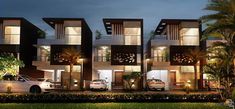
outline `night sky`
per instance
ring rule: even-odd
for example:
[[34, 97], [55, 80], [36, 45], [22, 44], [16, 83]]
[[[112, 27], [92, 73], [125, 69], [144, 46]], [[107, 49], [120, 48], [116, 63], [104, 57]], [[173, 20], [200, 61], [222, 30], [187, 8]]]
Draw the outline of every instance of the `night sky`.
[[0, 17], [23, 17], [25, 18], [43, 30], [46, 30], [49, 36], [53, 35], [53, 29], [46, 24], [41, 18], [45, 17], [80, 18], [84, 18], [87, 22], [93, 32], [96, 30], [100, 30], [104, 34], [106, 34], [104, 30], [105, 30], [103, 25], [102, 18], [144, 18], [144, 32], [146, 38], [150, 31], [155, 29], [161, 18], [162, 19], [196, 19], [203, 15], [209, 13], [203, 9], [209, 1], [207, 0], [0, 0]]

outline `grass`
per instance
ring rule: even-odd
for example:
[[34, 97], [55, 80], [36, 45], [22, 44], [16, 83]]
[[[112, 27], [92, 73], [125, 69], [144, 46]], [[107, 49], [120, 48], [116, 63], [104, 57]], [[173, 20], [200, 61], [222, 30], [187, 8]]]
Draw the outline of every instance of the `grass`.
[[25, 104], [19, 103], [21, 104], [13, 103], [4, 103], [0, 104], [0, 109], [230, 109], [217, 103], [50, 103], [32, 103], [34, 104], [26, 103]]

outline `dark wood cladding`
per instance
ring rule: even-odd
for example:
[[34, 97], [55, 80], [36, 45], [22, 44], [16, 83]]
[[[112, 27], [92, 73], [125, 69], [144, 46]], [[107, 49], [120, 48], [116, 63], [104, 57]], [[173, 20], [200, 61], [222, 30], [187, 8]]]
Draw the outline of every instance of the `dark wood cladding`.
[[62, 53], [64, 49], [73, 48], [77, 49], [79, 53], [80, 51], [81, 53], [81, 46], [79, 45], [51, 45], [51, 49], [50, 60], [50, 64], [53, 65], [69, 65], [69, 63], [65, 61], [61, 60], [61, 58], [59, 57], [61, 53]]
[[33, 58], [37, 56], [37, 48], [32, 45], [37, 44], [37, 40], [40, 36], [39, 31], [43, 32], [41, 31], [43, 30], [41, 30], [26, 20], [22, 19], [21, 22], [21, 33], [20, 38], [21, 36], [20, 41], [20, 59], [24, 61], [25, 67], [32, 67], [32, 64]]
[[135, 45], [111, 45], [111, 65], [137, 65], [137, 46]]
[[84, 73], [83, 78], [85, 80], [92, 80], [92, 44], [93, 46], [92, 40], [93, 42], [92, 36], [92, 32], [89, 27], [87, 23], [83, 20], [82, 23], [82, 36], [81, 49], [83, 54], [84, 52], [84, 63], [83, 68], [84, 66], [83, 73], [84, 71], [83, 75]]
[[193, 65], [195, 64], [195, 60], [194, 60], [188, 56], [189, 50], [192, 50], [196, 48], [198, 46], [170, 46], [170, 65], [182, 65], [184, 66]]

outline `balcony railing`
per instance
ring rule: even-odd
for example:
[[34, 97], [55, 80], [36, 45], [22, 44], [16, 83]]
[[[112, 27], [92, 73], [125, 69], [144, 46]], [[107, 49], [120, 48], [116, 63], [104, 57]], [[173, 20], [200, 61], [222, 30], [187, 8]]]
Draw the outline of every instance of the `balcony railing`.
[[167, 35], [155, 35], [153, 38], [153, 40], [167, 40]]
[[34, 56], [34, 61], [36, 61], [49, 62], [50, 60], [50, 56], [36, 56], [35, 58]]
[[110, 62], [111, 60], [111, 56], [95, 56], [94, 60], [95, 58], [95, 62]]
[[165, 56], [155, 56], [151, 58], [153, 59], [153, 60], [157, 62], [169, 62], [169, 57]]

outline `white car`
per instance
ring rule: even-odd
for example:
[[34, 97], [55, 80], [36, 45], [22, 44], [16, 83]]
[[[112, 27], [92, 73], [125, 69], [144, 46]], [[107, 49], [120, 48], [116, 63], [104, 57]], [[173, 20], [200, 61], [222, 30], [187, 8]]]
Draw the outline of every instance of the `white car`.
[[106, 81], [101, 79], [96, 79], [98, 80], [94, 80], [90, 82], [90, 89], [93, 90], [108, 90], [108, 86]]
[[35, 79], [25, 75], [19, 75], [15, 76], [12, 76], [6, 80], [1, 80], [0, 83], [0, 92], [9, 92], [26, 93], [28, 92], [33, 93], [37, 93], [48, 92], [48, 90], [53, 89], [53, 84], [51, 82], [39, 81], [38, 81]]
[[162, 80], [158, 79], [148, 79], [147, 82], [148, 88], [151, 90], [158, 90], [159, 89], [163, 91], [165, 90], [165, 84]]

